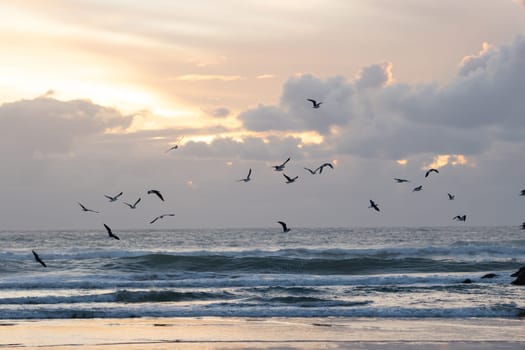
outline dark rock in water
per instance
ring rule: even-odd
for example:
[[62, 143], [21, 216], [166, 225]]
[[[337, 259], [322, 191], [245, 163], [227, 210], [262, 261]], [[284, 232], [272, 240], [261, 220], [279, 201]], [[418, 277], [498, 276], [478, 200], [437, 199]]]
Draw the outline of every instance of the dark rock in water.
[[481, 277], [482, 279], [491, 278], [497, 277], [499, 275], [492, 273], [488, 273]]
[[461, 282], [464, 283], [468, 284], [472, 283], [472, 280], [467, 278], [468, 279], [466, 279], [463, 281]]
[[516, 277], [521, 273], [525, 273], [525, 266], [522, 267], [517, 271], [510, 276], [512, 277]]
[[[516, 273], [518, 274], [514, 277], [518, 277], [511, 283], [514, 285], [521, 285], [521, 286], [525, 285], [525, 269], [523, 268], [522, 268]], [[513, 276], [515, 275], [514, 273]]]

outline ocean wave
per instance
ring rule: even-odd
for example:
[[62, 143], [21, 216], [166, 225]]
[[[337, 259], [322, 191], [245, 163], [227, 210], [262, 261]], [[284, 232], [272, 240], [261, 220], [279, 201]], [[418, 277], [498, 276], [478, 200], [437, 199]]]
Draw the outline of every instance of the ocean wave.
[[511, 304], [495, 304], [490, 306], [480, 307], [421, 308], [417, 307], [375, 307], [371, 305], [359, 305], [351, 307], [291, 307], [287, 305], [270, 307], [245, 304], [239, 305], [223, 303], [215, 305], [209, 305], [205, 308], [167, 306], [163, 305], [132, 305], [105, 307], [82, 306], [64, 307], [59, 305], [55, 307], [51, 306], [28, 308], [9, 308], [1, 307], [0, 311], [3, 319], [59, 319], [82, 318], [122, 318], [145, 317], [364, 317], [387, 318], [461, 318], [468, 317], [491, 318], [514, 318], [524, 313], [523, 309]]

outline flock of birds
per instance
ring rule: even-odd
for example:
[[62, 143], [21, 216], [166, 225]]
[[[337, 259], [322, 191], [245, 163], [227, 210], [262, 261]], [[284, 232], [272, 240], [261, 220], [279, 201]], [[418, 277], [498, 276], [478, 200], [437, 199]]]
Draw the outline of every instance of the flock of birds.
[[[287, 164], [291, 159], [289, 156], [283, 163], [271, 166], [275, 171], [282, 172], [286, 184], [294, 183], [300, 176], [291, 177], [285, 174], [284, 170]], [[311, 175], [322, 174], [324, 168], [335, 169], [332, 163], [326, 162], [314, 169], [304, 167]], [[108, 236], [116, 240], [121, 240], [118, 236], [114, 234], [111, 228], [107, 225], [103, 224]], [[111, 202], [116, 202], [123, 195], [123, 191], [113, 196], [109, 195], [103, 195]], [[164, 203], [164, 197], [158, 190], [152, 189], [147, 191], [147, 194], [152, 194], [156, 196]], [[369, 200], [369, 207], [377, 212], [380, 212], [379, 204], [373, 200]], [[136, 209], [138, 204], [141, 202], [140, 196], [134, 203], [122, 202], [131, 209]], [[48, 267], [36, 252], [32, 250], [33, 255], [36, 261], [44, 267]], [[252, 169], [250, 168], [246, 177], [236, 181], [247, 183], [251, 181]], [[169, 216], [176, 216], [172, 213], [157, 216], [149, 222], [152, 224], [159, 220]], [[177, 140], [175, 145], [170, 146], [165, 153], [178, 149], [180, 142], [183, 138], [183, 136]], [[433, 173], [439, 174], [439, 169], [432, 168], [425, 171], [425, 178], [427, 178]], [[101, 213], [98, 211], [88, 208], [81, 203], [78, 203], [83, 212]], [[313, 99], [306, 99], [312, 103], [312, 108], [319, 109], [322, 103]], [[281, 226], [284, 233], [291, 231], [291, 230], [284, 221], [277, 221]], [[451, 219], [462, 222], [466, 222], [467, 215], [457, 215]], [[401, 184], [410, 182], [410, 180], [402, 178], [394, 178], [395, 182]], [[420, 185], [413, 188], [412, 192], [417, 192], [422, 191], [424, 185]], [[448, 200], [455, 200], [455, 195], [447, 192]], [[525, 188], [520, 193], [521, 196], [525, 196]], [[525, 222], [521, 224], [521, 229], [525, 229]]]

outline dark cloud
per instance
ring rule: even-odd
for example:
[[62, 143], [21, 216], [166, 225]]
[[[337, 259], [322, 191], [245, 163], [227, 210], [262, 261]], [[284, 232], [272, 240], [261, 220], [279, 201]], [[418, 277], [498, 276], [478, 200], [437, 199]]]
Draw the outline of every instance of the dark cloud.
[[85, 137], [103, 132], [108, 129], [121, 128], [128, 128], [132, 122], [133, 116], [124, 116], [118, 111], [114, 109], [97, 105], [87, 100], [60, 101], [52, 98], [41, 97], [31, 100], [25, 100], [1, 104], [0, 109], [0, 145], [7, 147], [17, 145], [10, 150], [14, 153], [30, 155], [37, 151], [42, 154], [53, 153], [67, 153], [71, 148], [74, 141], [78, 141]]
[[[239, 118], [248, 130], [259, 131], [275, 130], [314, 131], [325, 136], [334, 153], [345, 152], [367, 157], [407, 157], [414, 154], [429, 153], [478, 154], [490, 148], [491, 144], [499, 139], [516, 142], [515, 132], [525, 128], [525, 100], [521, 96], [525, 88], [525, 37], [519, 36], [510, 44], [497, 47], [484, 44], [480, 53], [463, 58], [456, 77], [443, 86], [433, 83], [414, 85], [393, 83], [391, 64], [387, 62], [371, 65], [360, 70], [355, 80], [348, 83], [342, 76], [323, 80], [310, 75], [290, 78], [284, 85], [279, 106], [260, 106], [240, 114]], [[312, 98], [324, 102], [320, 109], [312, 109], [306, 98]]]

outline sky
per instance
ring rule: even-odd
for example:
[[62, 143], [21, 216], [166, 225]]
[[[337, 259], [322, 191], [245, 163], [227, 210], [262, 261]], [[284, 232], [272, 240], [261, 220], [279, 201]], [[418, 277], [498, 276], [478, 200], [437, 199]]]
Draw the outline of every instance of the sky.
[[[103, 223], [122, 229], [273, 227], [282, 219], [291, 227], [358, 227], [379, 226], [520, 225], [524, 220], [525, 198], [518, 195], [525, 186], [525, 98], [525, 2], [516, 0], [365, 0], [264, 0], [195, 0], [190, 2], [115, 0], [22, 0], [0, 2], [0, 39], [3, 49], [0, 58], [0, 230], [101, 229]], [[300, 177], [294, 184], [286, 184], [282, 173], [270, 168], [291, 157], [283, 173]], [[335, 167], [311, 176], [303, 167], [314, 168], [327, 161]], [[165, 203], [146, 192], [155, 188], [165, 195]], [[153, 224], [148, 224], [157, 214], [176, 213]], [[380, 214], [367, 207], [370, 199], [380, 204]], [[112, 204], [103, 196], [123, 193], [122, 197]], [[101, 213], [82, 213], [78, 202]], [[308, 97], [323, 102], [320, 109], [313, 109]], [[452, 217], [466, 214], [467, 223], [452, 222]], [[122, 203], [134, 203], [137, 198], [143, 199], [134, 211]], [[239, 182], [252, 168], [253, 174], [249, 183]], [[432, 167], [440, 171], [424, 178], [425, 171]], [[410, 183], [396, 184], [393, 178], [408, 178]], [[423, 191], [413, 193], [412, 188], [423, 184]], [[456, 194], [456, 200], [448, 201], [447, 193]], [[165, 152], [176, 143], [179, 148]]]

